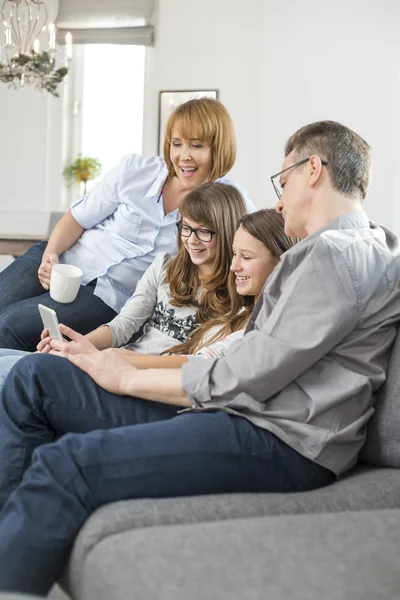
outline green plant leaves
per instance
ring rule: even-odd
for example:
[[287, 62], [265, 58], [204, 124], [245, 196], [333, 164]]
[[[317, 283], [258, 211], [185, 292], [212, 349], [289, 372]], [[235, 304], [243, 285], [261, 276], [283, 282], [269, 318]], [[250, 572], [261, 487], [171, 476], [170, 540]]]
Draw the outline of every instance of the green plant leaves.
[[88, 181], [93, 180], [101, 174], [101, 163], [96, 158], [84, 156], [80, 153], [75, 161], [71, 164], [66, 166], [63, 172], [63, 174], [68, 184], [71, 185], [74, 180], [79, 184], [83, 182], [84, 184], [84, 193], [86, 193], [86, 185]]

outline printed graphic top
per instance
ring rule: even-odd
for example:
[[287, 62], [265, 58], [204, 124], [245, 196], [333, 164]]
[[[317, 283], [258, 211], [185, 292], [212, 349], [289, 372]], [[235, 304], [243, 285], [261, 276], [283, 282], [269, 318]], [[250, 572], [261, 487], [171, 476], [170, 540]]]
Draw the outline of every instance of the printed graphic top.
[[173, 257], [169, 254], [158, 255], [137, 284], [136, 290], [123, 307], [119, 315], [106, 325], [111, 329], [112, 341], [112, 347], [124, 347], [141, 353], [158, 355], [167, 349], [186, 340], [188, 335], [197, 325], [195, 318], [196, 308], [192, 306], [178, 307], [171, 305], [170, 289], [165, 279], [167, 265]]

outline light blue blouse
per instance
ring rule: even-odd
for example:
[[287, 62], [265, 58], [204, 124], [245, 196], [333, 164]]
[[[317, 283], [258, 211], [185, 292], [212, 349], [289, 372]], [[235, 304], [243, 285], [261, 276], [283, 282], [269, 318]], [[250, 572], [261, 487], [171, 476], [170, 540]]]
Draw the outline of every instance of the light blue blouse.
[[[175, 222], [178, 214], [177, 209], [165, 216], [161, 199], [161, 190], [168, 176], [167, 166], [161, 157], [146, 157], [138, 155], [128, 155], [123, 158], [119, 166], [107, 173], [102, 181], [72, 207], [72, 214], [79, 224], [86, 230], [73, 246], [60, 257], [60, 262], [76, 265], [82, 269], [84, 285], [97, 278], [94, 294], [101, 298], [106, 304], [118, 312], [135, 290], [136, 284], [157, 254], [175, 254], [177, 250]], [[218, 182], [235, 185], [244, 197], [249, 212], [253, 212], [255, 208], [249, 199], [246, 190], [233, 181], [223, 177]]]

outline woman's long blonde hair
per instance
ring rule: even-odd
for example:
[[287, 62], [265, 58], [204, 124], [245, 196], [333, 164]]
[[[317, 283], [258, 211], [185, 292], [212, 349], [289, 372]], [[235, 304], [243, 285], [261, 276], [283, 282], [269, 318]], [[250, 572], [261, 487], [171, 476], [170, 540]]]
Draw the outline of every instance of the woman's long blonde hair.
[[[237, 293], [235, 282], [235, 276], [231, 273], [227, 281], [227, 290], [230, 306], [225, 312], [221, 312], [209, 321], [205, 322], [192, 332], [187, 341], [170, 349], [168, 353], [179, 354], [194, 354], [204, 346], [214, 343], [232, 333], [244, 328], [254, 307], [255, 297], [241, 296]], [[263, 209], [246, 215], [239, 220], [235, 230], [241, 227], [252, 236], [264, 244], [270, 251], [274, 257], [278, 258], [298, 241], [290, 238], [284, 232], [284, 222], [282, 216], [273, 209]], [[215, 328], [216, 332], [212, 335], [211, 331]]]
[[[182, 219], [186, 218], [199, 224], [202, 228], [206, 228], [216, 232], [216, 247], [215, 260], [210, 274], [200, 279], [198, 267], [194, 265], [178, 233], [178, 253], [168, 264], [166, 270], [166, 280], [170, 288], [171, 304], [175, 306], [183, 306], [192, 305], [197, 307], [196, 316], [197, 323], [202, 324], [230, 311], [230, 299], [228, 285], [228, 281], [230, 277], [230, 266], [232, 259], [232, 245], [237, 223], [246, 213], [245, 203], [239, 191], [233, 186], [220, 183], [205, 183], [189, 192], [180, 204], [179, 212]], [[202, 289], [201, 298], [197, 297], [200, 285]], [[185, 343], [174, 347], [174, 351], [184, 345]]]

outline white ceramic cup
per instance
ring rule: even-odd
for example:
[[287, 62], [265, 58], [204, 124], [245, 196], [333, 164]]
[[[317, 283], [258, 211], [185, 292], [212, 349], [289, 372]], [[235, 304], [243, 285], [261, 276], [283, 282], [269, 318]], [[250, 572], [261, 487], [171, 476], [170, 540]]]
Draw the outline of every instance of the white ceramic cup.
[[78, 293], [83, 274], [81, 269], [72, 265], [64, 264], [57, 264], [52, 269], [50, 283], [50, 295], [53, 300], [60, 303], [70, 303], [74, 301]]

